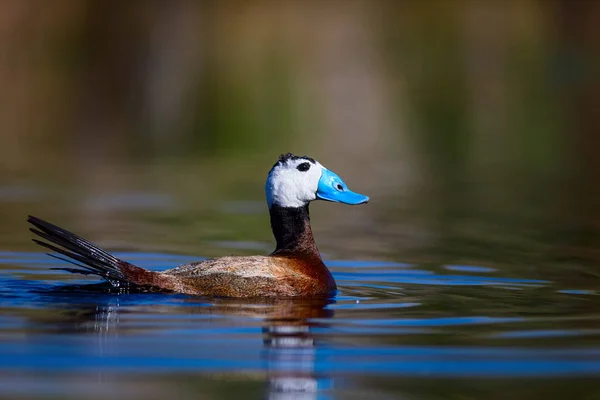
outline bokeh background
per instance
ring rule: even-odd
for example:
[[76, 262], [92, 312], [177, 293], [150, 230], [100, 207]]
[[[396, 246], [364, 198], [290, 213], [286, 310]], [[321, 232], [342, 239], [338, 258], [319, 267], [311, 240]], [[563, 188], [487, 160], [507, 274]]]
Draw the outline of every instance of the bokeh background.
[[149, 251], [207, 256], [269, 252], [272, 242], [263, 190], [265, 175], [280, 153], [291, 152], [312, 156], [343, 177], [352, 189], [372, 196], [371, 204], [357, 208], [318, 203], [311, 208], [318, 244], [328, 258], [393, 260], [426, 263], [462, 263], [503, 264], [503, 273], [527, 277], [540, 267], [572, 279], [594, 276], [600, 253], [600, 160], [597, 155], [600, 124], [600, 2], [569, 0], [449, 0], [207, 1], [1, 0], [0, 13], [0, 248], [33, 251], [23, 218], [29, 213], [54, 221], [115, 250]]

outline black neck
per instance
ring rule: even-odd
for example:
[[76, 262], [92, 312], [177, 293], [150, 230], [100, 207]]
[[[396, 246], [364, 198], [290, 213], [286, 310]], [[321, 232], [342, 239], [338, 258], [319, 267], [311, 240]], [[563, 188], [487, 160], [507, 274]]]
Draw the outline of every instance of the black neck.
[[318, 251], [311, 230], [308, 204], [300, 207], [282, 207], [275, 204], [270, 207], [270, 211], [271, 227], [277, 243], [277, 247], [273, 254], [290, 253], [315, 253], [318, 257]]

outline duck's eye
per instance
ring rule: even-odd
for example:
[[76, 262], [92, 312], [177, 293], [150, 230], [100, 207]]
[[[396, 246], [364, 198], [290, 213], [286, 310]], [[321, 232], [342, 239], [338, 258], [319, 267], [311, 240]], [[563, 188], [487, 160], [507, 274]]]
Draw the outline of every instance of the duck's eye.
[[336, 186], [337, 190], [342, 191], [343, 191], [343, 187], [342, 185], [338, 183]]
[[308, 162], [303, 162], [297, 166], [297, 169], [302, 172], [305, 172], [309, 170], [310, 168], [310, 163]]

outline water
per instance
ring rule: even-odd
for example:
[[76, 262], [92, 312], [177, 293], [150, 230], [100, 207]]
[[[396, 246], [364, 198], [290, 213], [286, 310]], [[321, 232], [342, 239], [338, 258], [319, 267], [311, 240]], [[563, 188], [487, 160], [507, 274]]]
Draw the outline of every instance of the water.
[[[474, 265], [446, 265], [436, 269], [422, 265], [392, 262], [331, 260], [327, 263], [340, 287], [339, 295], [329, 300], [269, 300], [261, 301], [198, 298], [176, 294], [123, 293], [95, 280], [48, 270], [60, 263], [42, 253], [5, 251], [0, 254], [0, 371], [0, 387], [4, 398], [54, 397], [67, 398], [112, 396], [134, 398], [161, 398], [175, 392], [181, 398], [220, 398], [243, 395], [247, 398], [302, 399], [359, 398], [374, 396], [381, 398], [477, 398], [501, 391], [522, 398], [541, 396], [560, 399], [567, 394], [580, 393], [576, 398], [599, 398], [600, 390], [595, 381], [600, 375], [600, 316], [595, 305], [598, 294], [547, 280], [507, 277], [494, 268]], [[195, 259], [187, 256], [138, 252], [117, 254], [136, 264], [157, 270]]]

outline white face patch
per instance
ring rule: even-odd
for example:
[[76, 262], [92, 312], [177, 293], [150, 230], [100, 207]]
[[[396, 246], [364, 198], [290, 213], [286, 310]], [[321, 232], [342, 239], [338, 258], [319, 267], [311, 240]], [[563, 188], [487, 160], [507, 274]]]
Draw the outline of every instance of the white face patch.
[[[268, 176], [265, 188], [269, 208], [274, 204], [284, 207], [301, 207], [311, 201], [316, 200], [316, 195], [320, 178], [324, 167], [317, 162], [313, 162], [304, 158], [291, 158], [280, 162], [272, 168]], [[306, 167], [308, 163], [308, 169], [303, 171]]]

